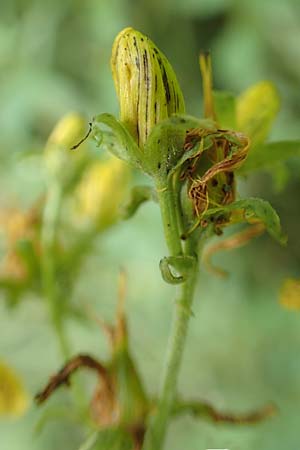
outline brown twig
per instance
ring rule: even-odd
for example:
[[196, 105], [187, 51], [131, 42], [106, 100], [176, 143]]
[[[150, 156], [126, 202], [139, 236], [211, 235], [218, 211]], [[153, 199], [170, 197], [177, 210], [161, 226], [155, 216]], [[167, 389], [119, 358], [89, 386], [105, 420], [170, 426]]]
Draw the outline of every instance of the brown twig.
[[51, 377], [49, 382], [44, 389], [35, 396], [35, 399], [38, 404], [40, 404], [47, 400], [49, 396], [62, 385], [70, 386], [70, 377], [77, 369], [85, 367], [93, 370], [97, 372], [99, 376], [109, 385], [109, 380], [107, 370], [103, 365], [92, 357], [88, 355], [84, 354], [80, 354], [67, 362], [64, 366], [58, 373]]

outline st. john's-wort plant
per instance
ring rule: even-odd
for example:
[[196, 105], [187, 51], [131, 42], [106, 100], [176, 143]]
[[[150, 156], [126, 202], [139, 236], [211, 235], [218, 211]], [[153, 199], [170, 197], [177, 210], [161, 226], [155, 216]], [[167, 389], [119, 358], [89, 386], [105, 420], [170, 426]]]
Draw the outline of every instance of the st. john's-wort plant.
[[[265, 81], [254, 85], [237, 98], [232, 94], [213, 90], [210, 54], [200, 54], [204, 102], [204, 119], [186, 115], [184, 99], [174, 70], [164, 55], [148, 37], [131, 28], [125, 28], [116, 38], [113, 46], [111, 62], [113, 77], [120, 106], [120, 119], [104, 112], [91, 121], [89, 132], [73, 146], [74, 153], [62, 156], [71, 161], [84, 151], [80, 146], [89, 138], [94, 140], [102, 151], [108, 151], [134, 170], [143, 172], [153, 180], [152, 187], [135, 185], [123, 210], [123, 217], [130, 218], [142, 203], [149, 200], [156, 201], [160, 209], [164, 234], [169, 254], [160, 259], [161, 275], [166, 282], [177, 286], [177, 297], [174, 303], [174, 315], [164, 367], [161, 386], [156, 398], [149, 398], [130, 354], [126, 321], [123, 308], [124, 290], [122, 277], [116, 327], [103, 325], [111, 341], [112, 357], [105, 365], [88, 355], [80, 355], [70, 359], [37, 396], [38, 403], [45, 401], [59, 385], [68, 384], [71, 374], [80, 367], [88, 367], [96, 372], [99, 382], [92, 401], [93, 431], [82, 448], [108, 448], [155, 450], [162, 450], [168, 425], [173, 416], [186, 412], [211, 420], [235, 423], [254, 423], [265, 418], [275, 411], [275, 406], [269, 405], [243, 416], [219, 412], [212, 406], [195, 400], [189, 402], [178, 397], [176, 389], [199, 270], [202, 261], [213, 271], [224, 274], [223, 270], [214, 267], [210, 259], [215, 252], [243, 245], [254, 237], [266, 232], [283, 245], [286, 239], [282, 232], [278, 215], [267, 201], [259, 198], [239, 198], [237, 191], [238, 178], [249, 174], [254, 170], [266, 170], [291, 156], [299, 153], [299, 141], [265, 142], [279, 107], [278, 93], [272, 83]], [[45, 257], [50, 254], [51, 233], [47, 233], [47, 223], [54, 224], [56, 219], [51, 216], [60, 197], [60, 189], [67, 182], [56, 175], [49, 186], [49, 217], [45, 206], [42, 239]], [[206, 248], [211, 237], [221, 236], [225, 228], [235, 224], [245, 224], [245, 228], [238, 234]], [[45, 289], [51, 299], [54, 284], [52, 263], [46, 259], [43, 266]], [[93, 183], [101, 182], [101, 173], [95, 177]], [[53, 312], [53, 322], [60, 321]], [[57, 170], [65, 177], [68, 171]]]

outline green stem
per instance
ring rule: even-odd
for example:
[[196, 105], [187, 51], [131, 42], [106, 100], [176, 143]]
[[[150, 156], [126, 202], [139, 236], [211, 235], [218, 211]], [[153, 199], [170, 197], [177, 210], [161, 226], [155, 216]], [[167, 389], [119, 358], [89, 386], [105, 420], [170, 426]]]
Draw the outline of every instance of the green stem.
[[176, 206], [176, 193], [175, 195], [171, 182], [167, 185], [157, 185], [157, 194], [160, 206], [161, 213], [164, 230], [165, 239], [171, 256], [178, 256], [183, 254], [182, 246], [180, 236], [180, 230], [177, 218]]
[[61, 208], [62, 194], [60, 185], [57, 182], [53, 181], [49, 188], [43, 216], [43, 223], [41, 236], [42, 250], [42, 283], [45, 297], [47, 301], [51, 320], [58, 339], [61, 352], [65, 359], [70, 356], [70, 351], [68, 342], [64, 332], [61, 311], [61, 307], [56, 278], [55, 263], [55, 256], [54, 254], [57, 229], [60, 209]]
[[[181, 285], [178, 299], [175, 305], [172, 328], [170, 335], [160, 398], [155, 416], [150, 424], [146, 434], [143, 450], [161, 450], [163, 445], [169, 420], [175, 399], [178, 379], [187, 333], [189, 320], [191, 315], [191, 309], [197, 277], [198, 272], [197, 268], [197, 264], [191, 269], [186, 281]], [[157, 189], [160, 205], [166, 241], [171, 255], [175, 256], [182, 253], [182, 246], [180, 238], [180, 227], [178, 223], [178, 216], [176, 212], [176, 197], [171, 185], [165, 190]], [[185, 256], [195, 256], [192, 240], [188, 239], [185, 246], [184, 253]]]

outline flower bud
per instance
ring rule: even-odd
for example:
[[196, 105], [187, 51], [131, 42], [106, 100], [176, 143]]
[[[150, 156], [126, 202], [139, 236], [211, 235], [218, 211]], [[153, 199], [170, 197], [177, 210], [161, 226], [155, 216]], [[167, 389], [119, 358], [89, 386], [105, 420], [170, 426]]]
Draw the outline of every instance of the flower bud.
[[294, 311], [299, 311], [300, 309], [300, 281], [299, 279], [291, 278], [287, 278], [283, 283], [281, 288], [280, 295], [280, 304], [285, 308]]
[[278, 112], [280, 104], [279, 96], [276, 87], [270, 82], [266, 81], [262, 81], [250, 87], [237, 98], [237, 121], [238, 129], [247, 135], [251, 140], [252, 146], [260, 144], [266, 139], [271, 127]]
[[117, 221], [119, 214], [119, 209], [126, 196], [129, 182], [130, 172], [128, 165], [111, 155], [106, 161], [97, 161], [93, 163], [87, 168], [77, 189], [75, 197], [77, 211], [80, 217], [93, 222], [99, 229], [103, 229], [111, 225]]
[[78, 152], [71, 160], [68, 150], [81, 139], [85, 132], [86, 126], [86, 122], [82, 116], [76, 113], [69, 113], [62, 117], [57, 123], [51, 133], [47, 141], [45, 151], [45, 161], [48, 171], [53, 174], [60, 174], [65, 171], [66, 164], [70, 168], [70, 161], [78, 163], [78, 160], [82, 159], [84, 152]]
[[174, 114], [184, 113], [185, 107], [182, 93], [174, 71], [167, 59], [150, 39], [132, 28], [126, 28], [118, 34], [113, 44], [111, 62], [113, 77], [120, 105], [120, 119], [135, 138], [139, 145], [143, 147], [154, 125]]

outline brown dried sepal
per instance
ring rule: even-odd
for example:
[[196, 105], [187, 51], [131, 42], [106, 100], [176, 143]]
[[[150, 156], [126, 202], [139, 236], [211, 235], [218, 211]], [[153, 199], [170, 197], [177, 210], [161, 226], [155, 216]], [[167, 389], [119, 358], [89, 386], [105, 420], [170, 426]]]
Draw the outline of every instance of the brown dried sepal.
[[[209, 207], [214, 207], [229, 204], [233, 202], [235, 198], [235, 187], [234, 170], [240, 167], [246, 159], [249, 149], [250, 142], [248, 138], [242, 134], [234, 131], [218, 130], [215, 133], [209, 130], [193, 129], [187, 133], [185, 141], [184, 150], [187, 151], [198, 145], [199, 151], [189, 158], [181, 174], [181, 180], [188, 179], [188, 195], [192, 202], [196, 216], [199, 217], [203, 215]], [[201, 165], [205, 157], [212, 165], [201, 175]], [[205, 137], [211, 141], [205, 152], [203, 150]]]
[[95, 371], [108, 390], [111, 390], [111, 385], [110, 380], [107, 369], [99, 362], [91, 356], [85, 354], [81, 354], [74, 357], [67, 362], [59, 372], [51, 377], [49, 382], [43, 390], [35, 396], [35, 399], [38, 404], [42, 403], [50, 397], [60, 386], [65, 385], [70, 386], [70, 376], [80, 368], [88, 368]]

